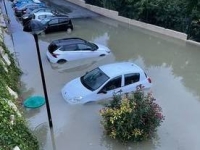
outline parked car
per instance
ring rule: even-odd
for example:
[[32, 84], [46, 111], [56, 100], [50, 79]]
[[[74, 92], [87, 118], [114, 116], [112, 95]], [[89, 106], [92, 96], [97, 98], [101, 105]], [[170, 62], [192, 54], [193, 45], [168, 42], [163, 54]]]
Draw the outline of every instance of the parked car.
[[34, 15], [34, 13], [43, 12], [49, 12], [53, 14], [60, 14], [55, 10], [50, 9], [52, 8], [44, 7], [40, 7], [42, 8], [35, 9], [32, 11], [26, 11], [26, 13], [22, 16], [21, 20], [22, 18], [22, 23], [23, 25], [28, 21], [32, 19]]
[[14, 2], [13, 0], [12, 7], [19, 7], [24, 4], [27, 3], [39, 3], [37, 4], [42, 3], [41, 1], [37, 0], [15, 0]]
[[32, 19], [34, 19], [40, 21], [44, 20], [45, 19], [55, 15], [52, 11], [51, 13], [51, 10], [46, 8], [37, 8], [39, 9], [35, 9], [31, 14], [27, 16], [28, 15], [23, 15], [22, 18], [22, 24], [24, 25], [29, 21]]
[[56, 16], [51, 16], [42, 20], [41, 22], [46, 25], [47, 28], [46, 29], [44, 32], [44, 34], [52, 32], [65, 31], [67, 31], [69, 34], [73, 29], [73, 25], [71, 20], [68, 16], [64, 15], [54, 15]]
[[32, 10], [27, 9], [25, 13], [22, 17], [25, 16], [29, 16], [27, 15], [33, 14], [37, 12], [53, 12], [51, 11], [53, 10], [48, 7], [42, 7]]
[[63, 97], [68, 103], [73, 104], [82, 104], [93, 101], [96, 101], [113, 97], [113, 94], [122, 94], [129, 93], [135, 91], [138, 86], [143, 86], [145, 90], [150, 88], [152, 84], [151, 80], [141, 68], [135, 64], [130, 62], [119, 62], [117, 63], [109, 64], [98, 67], [88, 72], [84, 75], [73, 80], [69, 82], [62, 88], [61, 92]]
[[46, 52], [48, 60], [52, 63], [63, 63], [69, 61], [77, 60], [80, 59], [96, 57], [99, 57], [107, 55], [111, 52], [110, 49], [102, 45], [95, 43], [89, 42], [83, 39], [79, 38], [63, 38], [65, 39], [60, 39], [52, 41], [48, 47], [47, 54]]
[[34, 1], [30, 0], [21, 0], [19, 1], [15, 1], [12, 3], [12, 7], [19, 7], [19, 6], [24, 4], [27, 3], [32, 3]]
[[45, 4], [43, 3], [26, 3], [20, 6], [21, 7], [16, 7], [14, 8], [15, 14], [17, 17], [21, 17], [24, 13], [25, 14], [27, 9], [32, 9], [33, 10], [41, 7], [45, 7]]

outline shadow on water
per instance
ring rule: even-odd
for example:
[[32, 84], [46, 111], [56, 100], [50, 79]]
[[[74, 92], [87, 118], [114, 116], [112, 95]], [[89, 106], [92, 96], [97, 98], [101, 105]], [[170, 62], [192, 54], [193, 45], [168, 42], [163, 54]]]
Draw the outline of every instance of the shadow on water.
[[114, 62], [115, 59], [113, 55], [112, 54], [102, 57], [98, 57], [86, 59], [72, 61], [63, 63], [64, 64], [56, 64], [58, 63], [54, 64], [50, 63], [50, 64], [52, 68], [53, 69], [61, 73], [68, 72], [72, 73], [72, 72], [88, 70], [88, 71], [92, 69], [91, 68], [97, 67], [99, 64], [106, 63], [104, 62], [110, 63]]
[[43, 123], [39, 125], [33, 130], [33, 134], [37, 137], [39, 143], [40, 149], [41, 150], [45, 150], [44, 147], [45, 147], [48, 135], [48, 132], [49, 128], [47, 123]]

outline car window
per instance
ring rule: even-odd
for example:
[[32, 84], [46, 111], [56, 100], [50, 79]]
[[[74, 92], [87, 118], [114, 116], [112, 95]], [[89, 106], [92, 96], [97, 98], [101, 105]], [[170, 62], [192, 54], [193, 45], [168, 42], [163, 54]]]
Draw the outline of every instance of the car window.
[[98, 46], [96, 44], [88, 42], [87, 45], [91, 45], [90, 46], [92, 50], [97, 50], [98, 48]]
[[39, 14], [38, 19], [42, 20], [46, 18], [46, 15], [40, 15]]
[[138, 82], [140, 79], [140, 74], [138, 73], [132, 73], [130, 74], [126, 74], [125, 77], [125, 85], [127, 85]]
[[27, 9], [33, 10], [39, 7], [40, 6], [31, 6]]
[[100, 68], [97, 68], [87, 73], [83, 76], [81, 77], [81, 81], [84, 86], [90, 90], [91, 90], [93, 91], [97, 89], [105, 83], [109, 78]]
[[93, 49], [89, 46], [84, 44], [77, 44], [79, 50], [84, 50], [82, 51], [86, 50], [89, 51], [87, 50], [91, 50]]
[[59, 23], [64, 23], [68, 22], [68, 19], [64, 18], [60, 18], [59, 21]]
[[108, 91], [116, 89], [121, 87], [122, 76], [119, 76], [111, 80], [104, 86], [102, 90]]
[[58, 23], [58, 19], [51, 19], [53, 20], [49, 21], [49, 25], [57, 24]]
[[56, 44], [52, 43], [51, 43], [48, 48], [49, 51], [51, 52], [55, 51], [58, 47]]
[[77, 46], [75, 44], [72, 44], [68, 45], [61, 46], [63, 47], [62, 50], [65, 51], [76, 51], [77, 50]]

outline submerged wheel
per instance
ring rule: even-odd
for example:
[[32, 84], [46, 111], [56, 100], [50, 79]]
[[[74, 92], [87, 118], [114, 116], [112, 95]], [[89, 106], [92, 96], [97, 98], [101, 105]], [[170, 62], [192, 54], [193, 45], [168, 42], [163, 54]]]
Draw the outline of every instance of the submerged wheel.
[[45, 31], [43, 31], [39, 34], [42, 36], [45, 36], [46, 35]]
[[62, 59], [60, 60], [58, 60], [57, 63], [59, 64], [63, 64], [67, 62], [66, 60]]
[[69, 35], [72, 31], [72, 29], [70, 28], [69, 29], [68, 27], [67, 32]]

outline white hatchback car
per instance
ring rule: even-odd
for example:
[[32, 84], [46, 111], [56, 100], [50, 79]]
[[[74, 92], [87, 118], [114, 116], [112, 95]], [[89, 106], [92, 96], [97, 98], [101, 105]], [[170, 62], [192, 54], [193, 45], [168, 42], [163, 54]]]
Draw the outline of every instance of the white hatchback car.
[[48, 47], [47, 54], [46, 52], [48, 60], [52, 63], [63, 63], [69, 61], [77, 60], [81, 59], [98, 57], [105, 56], [112, 52], [110, 50], [110, 49], [102, 45], [94, 43], [92, 43], [80, 38], [63, 38], [65, 39], [60, 39], [52, 41]]
[[32, 15], [32, 19], [34, 19], [42, 22], [43, 23], [42, 21], [47, 22], [45, 20], [49, 18], [47, 17], [55, 16], [55, 14], [51, 12], [37, 12]]
[[109, 64], [98, 67], [87, 73], [81, 77], [79, 77], [71, 81], [64, 86], [61, 91], [63, 97], [68, 103], [73, 104], [83, 104], [88, 102], [111, 98], [115, 92], [116, 95], [118, 93], [123, 94], [135, 91], [138, 86], [141, 85], [146, 89], [150, 88], [152, 84], [151, 80], [141, 68], [135, 64], [130, 62], [120, 62], [118, 63]]

